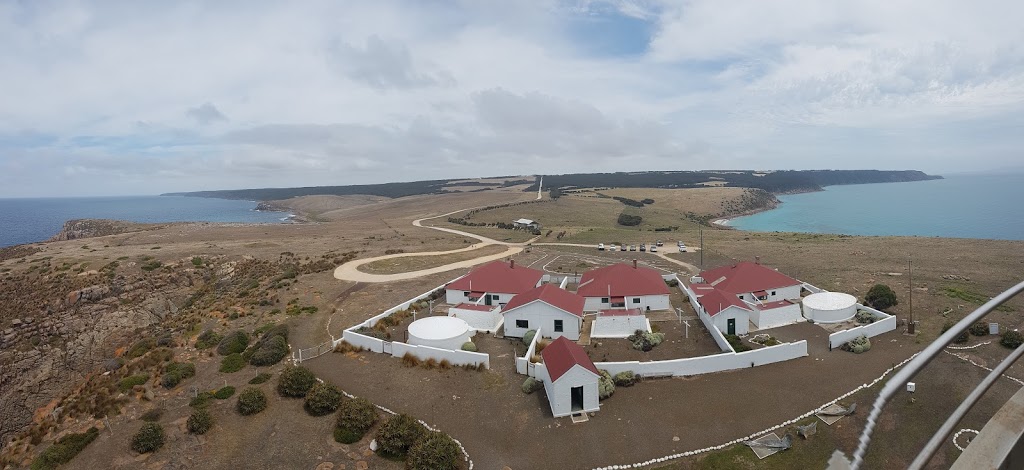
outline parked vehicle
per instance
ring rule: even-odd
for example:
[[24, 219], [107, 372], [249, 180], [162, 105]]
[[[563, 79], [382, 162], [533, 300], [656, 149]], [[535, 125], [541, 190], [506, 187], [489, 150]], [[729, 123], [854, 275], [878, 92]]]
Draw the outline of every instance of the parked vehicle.
[[600, 251], [604, 251], [605, 249], [605, 245], [603, 243], [599, 243], [598, 246], [598, 250]]
[[617, 246], [615, 245], [609, 245], [608, 250], [609, 251], [613, 252], [617, 251]]
[[679, 247], [679, 251], [682, 252], [687, 252], [687, 248], [685, 244], [680, 244]]
[[660, 247], [663, 246], [663, 242], [661, 240], [657, 240], [656, 242], [656, 246]]
[[657, 245], [651, 245], [650, 249], [649, 251], [653, 253], [656, 252], [657, 252]]
[[630, 247], [629, 251], [636, 251], [636, 245], [634, 244], [635, 245], [630, 245]]
[[646, 244], [641, 244], [640, 246], [640, 250], [638, 251], [645, 252], [646, 252]]

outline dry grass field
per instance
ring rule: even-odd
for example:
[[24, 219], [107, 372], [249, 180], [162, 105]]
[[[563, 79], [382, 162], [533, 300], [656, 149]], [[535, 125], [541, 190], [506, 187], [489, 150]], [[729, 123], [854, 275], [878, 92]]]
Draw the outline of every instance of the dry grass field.
[[500, 253], [506, 251], [506, 247], [499, 245], [492, 245], [473, 250], [441, 256], [424, 256], [402, 257], [380, 260], [360, 266], [359, 270], [365, 272], [373, 274], [391, 274], [422, 270], [457, 262]]
[[652, 199], [656, 202], [652, 206], [662, 209], [668, 209], [679, 212], [693, 212], [699, 214], [717, 214], [725, 210], [727, 202], [738, 200], [746, 189], [729, 187], [715, 187], [711, 188], [675, 189], [641, 188], [618, 188], [598, 191], [605, 195], [623, 197], [639, 201], [648, 198]]

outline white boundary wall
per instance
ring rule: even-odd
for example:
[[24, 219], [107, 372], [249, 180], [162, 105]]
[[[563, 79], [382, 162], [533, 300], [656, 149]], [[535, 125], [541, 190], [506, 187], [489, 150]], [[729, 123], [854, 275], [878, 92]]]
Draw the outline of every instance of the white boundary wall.
[[461, 319], [467, 322], [471, 328], [478, 332], [483, 332], [493, 334], [500, 328], [503, 323], [503, 315], [498, 311], [494, 311], [490, 312], [460, 309], [453, 307], [449, 311], [449, 316]]
[[869, 338], [883, 334], [895, 330], [897, 327], [896, 317], [867, 306], [857, 304], [857, 309], [871, 312], [878, 319], [873, 323], [834, 333], [829, 335], [829, 339], [830, 349], [836, 348], [856, 337], [863, 335]]
[[650, 321], [643, 315], [618, 315], [604, 316], [598, 315], [591, 324], [591, 338], [627, 338], [637, 330], [648, 332], [652, 332]]
[[519, 374], [535, 377], [535, 373], [531, 373], [533, 368], [530, 365], [530, 359], [535, 352], [538, 341], [543, 337], [539, 328], [538, 328], [534, 337], [527, 349], [525, 355], [521, 357], [516, 357], [516, 369]]
[[401, 357], [408, 353], [422, 360], [433, 359], [439, 362], [442, 360], [448, 360], [452, 365], [461, 366], [467, 364], [471, 364], [475, 366], [482, 364], [489, 369], [489, 355], [485, 353], [472, 352], [459, 350], [451, 350], [436, 348], [428, 346], [422, 346], [412, 345], [400, 342], [394, 342], [392, 345], [392, 355], [396, 357]]
[[621, 362], [607, 362], [595, 363], [598, 369], [606, 370], [613, 375], [625, 371], [632, 371], [638, 375], [645, 376], [690, 376], [759, 366], [808, 356], [806, 339], [795, 343], [789, 343], [738, 353], [725, 353], [716, 355], [660, 361], [641, 362], [637, 361]]
[[700, 304], [696, 295], [691, 289], [680, 281], [678, 286], [687, 296], [691, 305], [706, 328], [714, 339], [716, 343], [723, 352], [735, 352], [732, 347], [725, 338], [723, 333], [715, 326], [713, 320], [706, 312], [702, 305]]

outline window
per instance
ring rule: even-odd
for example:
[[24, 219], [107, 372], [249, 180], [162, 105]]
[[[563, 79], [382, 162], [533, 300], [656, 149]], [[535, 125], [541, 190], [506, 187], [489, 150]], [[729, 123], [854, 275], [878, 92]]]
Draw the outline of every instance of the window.
[[470, 293], [469, 291], [464, 291], [464, 295], [465, 297], [469, 297]]
[[518, 320], [516, 320], [516, 327], [519, 328], [527, 329], [529, 328], [529, 324], [528, 320], [522, 319]]
[[605, 297], [606, 298], [601, 298], [601, 303], [603, 304], [607, 304], [609, 302], [609, 298]]
[[557, 332], [563, 332], [563, 320], [554, 320], [554, 331]]
[[744, 300], [744, 296], [742, 293], [740, 296], [739, 294], [739, 298], [740, 300]]
[[492, 300], [497, 301], [499, 300], [500, 296], [497, 294], [492, 294], [491, 296]]
[[639, 298], [633, 298], [631, 303], [638, 304], [641, 302], [641, 298], [637, 297]]
[[776, 294], [776, 291], [772, 291], [771, 294], [773, 296], [777, 295]]

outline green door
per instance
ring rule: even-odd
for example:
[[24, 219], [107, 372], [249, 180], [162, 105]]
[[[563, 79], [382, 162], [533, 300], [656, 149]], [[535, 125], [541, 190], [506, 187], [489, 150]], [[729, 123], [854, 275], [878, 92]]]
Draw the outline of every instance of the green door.
[[736, 320], [734, 319], [728, 319], [727, 322], [727, 334], [731, 335], [735, 335], [736, 333]]

